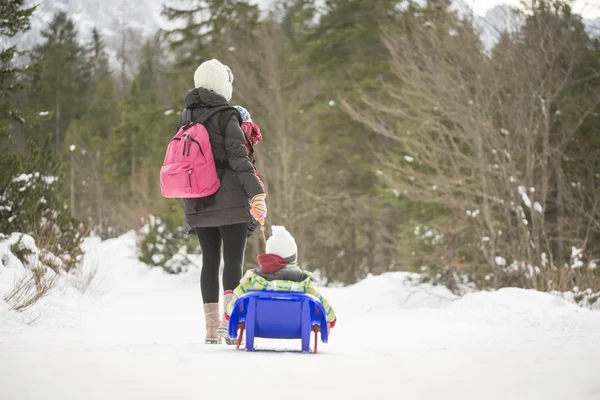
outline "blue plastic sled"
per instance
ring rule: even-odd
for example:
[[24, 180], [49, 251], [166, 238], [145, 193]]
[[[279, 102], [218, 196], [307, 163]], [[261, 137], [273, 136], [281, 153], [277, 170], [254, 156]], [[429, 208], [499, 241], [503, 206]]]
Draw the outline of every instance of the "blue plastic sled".
[[[310, 294], [295, 292], [259, 291], [247, 292], [238, 298], [234, 304], [228, 327], [230, 339], [237, 339], [237, 348], [239, 349], [245, 329], [246, 333], [245, 348], [249, 351], [254, 351], [254, 338], [302, 339], [302, 352], [310, 352], [310, 342], [311, 332], [314, 332], [314, 353], [317, 353], [317, 333], [321, 332], [321, 341], [326, 344], [328, 340], [328, 328], [325, 311], [320, 301]], [[238, 328], [240, 333], [238, 338]]]

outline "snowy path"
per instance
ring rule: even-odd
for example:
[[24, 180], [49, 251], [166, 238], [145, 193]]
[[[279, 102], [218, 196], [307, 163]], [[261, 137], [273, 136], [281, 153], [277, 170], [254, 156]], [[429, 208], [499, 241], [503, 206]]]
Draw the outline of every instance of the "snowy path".
[[[40, 317], [31, 327], [21, 323], [23, 318], [0, 308], [0, 400], [52, 399], [211, 399], [213, 395], [250, 399], [388, 399], [600, 399], [600, 312], [583, 310], [549, 295], [515, 289], [470, 295], [453, 302], [450, 294], [438, 288], [412, 288], [401, 283], [402, 273], [370, 278], [352, 287], [324, 291], [338, 312], [339, 324], [333, 331], [330, 344], [320, 346], [322, 353], [316, 356], [292, 353], [247, 353], [224, 346], [203, 345], [203, 318], [197, 276], [166, 276], [159, 271], [149, 271], [134, 260], [131, 236], [96, 245], [90, 259], [102, 255], [95, 289], [83, 296], [77, 296], [68, 290], [59, 291], [43, 301]], [[299, 342], [275, 343], [280, 348], [299, 348]], [[274, 343], [257, 340], [258, 347], [270, 347]]]

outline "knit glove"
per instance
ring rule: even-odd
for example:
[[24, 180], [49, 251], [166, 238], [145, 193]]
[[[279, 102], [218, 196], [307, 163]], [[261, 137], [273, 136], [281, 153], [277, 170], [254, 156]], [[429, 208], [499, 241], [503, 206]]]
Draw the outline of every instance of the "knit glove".
[[260, 225], [264, 225], [264, 221], [267, 215], [267, 209], [265, 200], [266, 196], [264, 193], [255, 195], [250, 202], [250, 208], [251, 206], [250, 212], [254, 219], [259, 222]]

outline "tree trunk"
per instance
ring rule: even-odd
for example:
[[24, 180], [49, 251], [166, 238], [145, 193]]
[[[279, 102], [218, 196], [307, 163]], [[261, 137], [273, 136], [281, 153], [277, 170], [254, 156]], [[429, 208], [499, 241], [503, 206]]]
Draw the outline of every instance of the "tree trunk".
[[70, 186], [70, 203], [71, 213], [75, 215], [75, 195], [74, 174], [74, 167], [73, 156], [71, 157]]
[[[75, 194], [74, 161], [74, 148], [71, 152], [70, 181], [70, 206], [71, 212], [74, 216], [75, 214]], [[75, 133], [75, 137], [77, 137], [77, 127], [76, 123], [74, 123]]]
[[557, 264], [564, 262], [564, 217], [565, 213], [564, 202], [564, 186], [562, 168], [562, 161], [559, 155], [557, 156], [555, 161], [557, 178], [556, 180], [557, 190], [557, 200], [556, 198], [557, 206], [557, 252], [556, 256]]
[[104, 234], [103, 219], [104, 215], [103, 208], [103, 190], [101, 178], [97, 166], [97, 162], [100, 158], [99, 151], [96, 155], [96, 161], [94, 155], [90, 155], [91, 164], [95, 182], [96, 194], [96, 211], [98, 228], [101, 236], [104, 238]]
[[126, 52], [125, 54], [126, 46], [126, 40], [127, 32], [125, 27], [123, 27], [122, 39], [121, 44], [121, 80], [121, 89], [122, 97], [124, 98], [125, 97], [126, 87]]
[[60, 131], [60, 113], [59, 96], [59, 92], [57, 89], [56, 96], [56, 100], [55, 131], [55, 154], [58, 154], [59, 149]]
[[135, 170], [135, 163], [136, 165], [135, 156], [135, 130], [132, 129], [131, 132], [131, 180], [130, 178], [131, 186], [131, 191], [133, 194], [134, 186], [134, 179], [136, 171]]

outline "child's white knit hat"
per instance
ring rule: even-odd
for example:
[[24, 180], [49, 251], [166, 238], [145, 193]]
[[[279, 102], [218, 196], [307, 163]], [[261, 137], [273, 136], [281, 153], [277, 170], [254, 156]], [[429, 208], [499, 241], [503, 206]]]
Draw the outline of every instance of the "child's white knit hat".
[[297, 246], [295, 240], [285, 227], [281, 226], [272, 226], [272, 236], [267, 240], [266, 247], [266, 253], [278, 255], [283, 258], [288, 260], [288, 262], [295, 262], [297, 257]]

